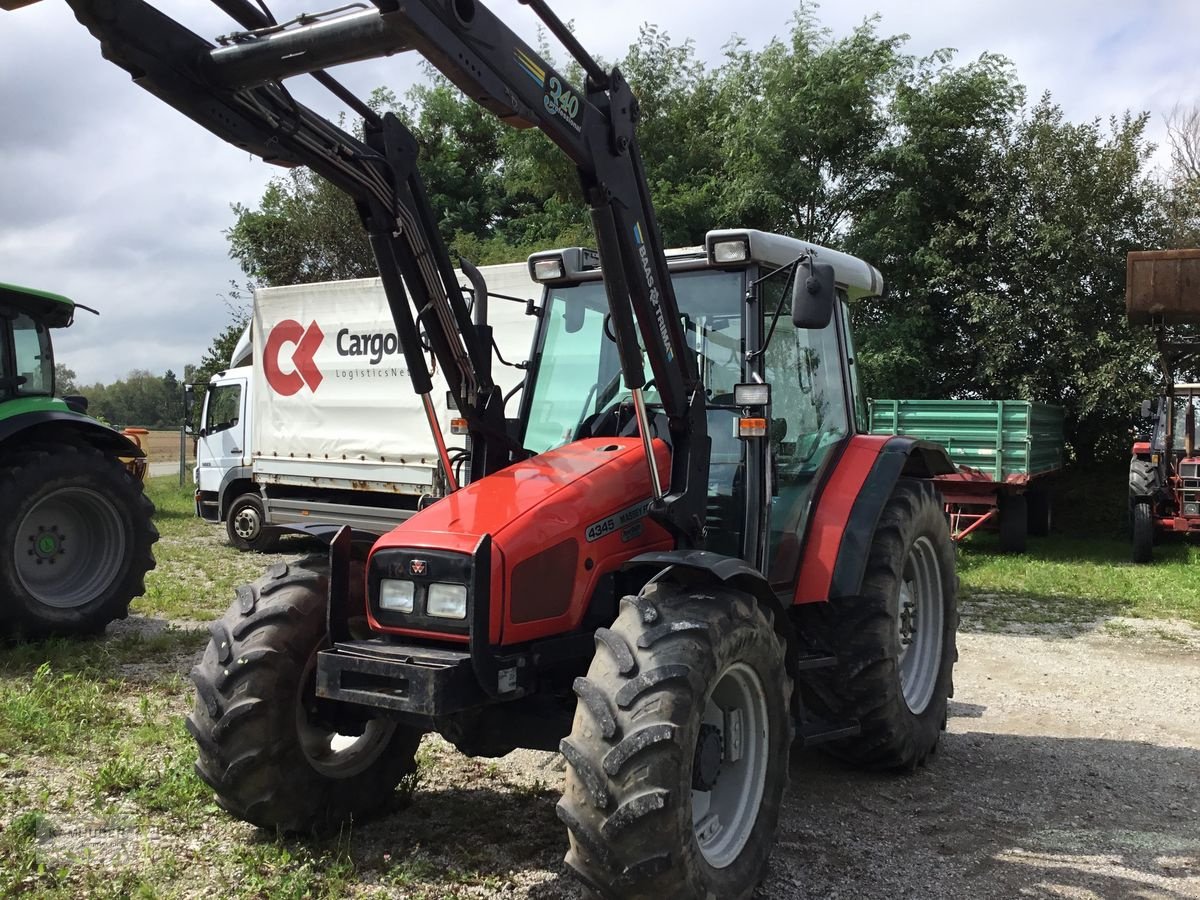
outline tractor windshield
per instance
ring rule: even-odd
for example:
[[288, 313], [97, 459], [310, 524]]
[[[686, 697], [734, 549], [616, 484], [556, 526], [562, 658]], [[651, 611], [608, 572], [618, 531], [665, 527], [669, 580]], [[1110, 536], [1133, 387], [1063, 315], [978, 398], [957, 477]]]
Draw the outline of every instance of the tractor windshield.
[[[630, 392], [624, 387], [603, 282], [595, 281], [550, 288], [544, 308], [545, 325], [537, 352], [524, 444], [528, 449], [539, 453], [588, 434], [616, 434], [629, 415], [622, 417], [622, 409], [629, 406]], [[742, 319], [744, 276], [740, 271], [707, 270], [674, 274], [673, 281], [689, 349], [695, 353], [710, 405], [731, 405], [733, 389], [742, 379], [743, 342]], [[653, 405], [659, 397], [652, 379], [645, 388], [646, 403]]]

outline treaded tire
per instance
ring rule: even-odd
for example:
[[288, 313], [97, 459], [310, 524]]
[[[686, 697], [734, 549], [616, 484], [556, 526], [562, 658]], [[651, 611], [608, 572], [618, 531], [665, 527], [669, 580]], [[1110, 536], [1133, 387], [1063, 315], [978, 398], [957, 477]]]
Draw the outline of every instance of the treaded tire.
[[[326, 557], [313, 555], [294, 562], [274, 564], [260, 580], [238, 588], [237, 597], [225, 615], [210, 626], [211, 639], [198, 666], [190, 673], [198, 693], [186, 726], [199, 746], [196, 773], [216, 792], [218, 804], [236, 816], [261, 827], [287, 833], [328, 834], [347, 821], [361, 821], [386, 810], [400, 779], [416, 769], [415, 756], [421, 732], [382, 720], [368, 724], [357, 755], [346, 751], [343, 761], [326, 746], [320, 770], [305, 742], [311, 739], [308, 712], [314, 702], [315, 653], [325, 644], [328, 567]], [[312, 732], [328, 731], [313, 725]]]
[[[821, 607], [813, 606], [801, 624], [815, 628], [840, 662], [835, 668], [813, 671], [803, 684], [803, 701], [815, 712], [832, 722], [857, 719], [861, 727], [860, 735], [824, 745], [828, 753], [855, 765], [874, 770], [913, 771], [933, 753], [946, 723], [947, 698], [953, 694], [953, 666], [957, 659], [956, 636], [958, 617], [954, 548], [936, 489], [928, 482], [911, 479], [899, 480], [877, 523], [865, 570], [861, 596], [838, 598]], [[901, 679], [900, 650], [901, 593], [907, 562], [918, 541], [926, 541], [936, 563], [942, 604], [940, 652], [930, 698], [921, 713], [913, 713], [905, 699]]]
[[1001, 552], [1009, 554], [1020, 554], [1026, 552], [1029, 516], [1027, 500], [1025, 494], [1008, 494], [1001, 492], [998, 498], [999, 540]]
[[[0, 589], [0, 621], [24, 637], [101, 633], [112, 620], [126, 618], [130, 601], [145, 592], [145, 574], [156, 567], [152, 547], [159, 537], [153, 522], [154, 507], [139, 483], [118, 460], [88, 445], [80, 443], [37, 443], [0, 459]], [[41, 557], [49, 571], [50, 559], [60, 568], [56, 573], [57, 584], [40, 581], [40, 568], [21, 574], [27, 560]], [[58, 545], [41, 551], [40, 534]]]
[[[280, 536], [279, 529], [261, 524], [265, 521], [265, 508], [260, 495], [248, 493], [235, 498], [227, 511], [225, 522], [228, 539], [234, 547], [244, 552], [268, 552], [274, 548]], [[245, 509], [258, 518], [259, 527], [256, 535], [248, 538], [238, 534], [236, 521]]]
[[1152, 504], [1148, 502], [1135, 502], [1132, 507], [1132, 562], [1143, 564], [1151, 562], [1153, 557], [1153, 551], [1155, 526], [1153, 517]]
[[1053, 494], [1049, 488], [1039, 488], [1027, 493], [1027, 531], [1029, 535], [1037, 537], [1045, 537], [1050, 534], [1053, 524]]
[[1135, 456], [1131, 458], [1129, 473], [1129, 490], [1131, 502], [1146, 498], [1152, 498], [1159, 493], [1160, 487], [1159, 468], [1150, 461]]
[[[604, 898], [748, 898], [763, 876], [770, 853], [787, 776], [791, 729], [788, 707], [792, 684], [784, 668], [784, 643], [774, 630], [770, 616], [749, 594], [710, 586], [692, 589], [661, 581], [646, 588], [639, 597], [625, 597], [613, 626], [596, 631], [597, 650], [586, 677], [575, 680], [575, 691], [579, 697], [572, 732], [560, 745], [568, 764], [564, 792], [556, 811], [567, 827], [570, 844], [565, 863], [590, 891]], [[705, 802], [741, 795], [748, 760], [760, 760], [762, 792], [757, 810], [729, 815], [729, 832], [744, 835], [744, 842], [720, 849], [719, 869], [703, 853], [693, 825], [693, 780], [702, 721], [712, 691], [749, 672], [757, 679], [765, 736], [758, 739], [759, 754], [746, 742], [741, 762], [729, 762], [724, 756], [729, 725], [718, 740], [720, 771]], [[722, 776], [735, 792], [718, 795]]]

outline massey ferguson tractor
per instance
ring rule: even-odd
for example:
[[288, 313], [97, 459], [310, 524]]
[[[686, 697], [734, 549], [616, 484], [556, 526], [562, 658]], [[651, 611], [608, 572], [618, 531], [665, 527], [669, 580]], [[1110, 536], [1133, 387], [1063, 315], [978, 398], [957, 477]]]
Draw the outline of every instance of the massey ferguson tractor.
[[152, 521], [154, 509], [125, 460], [141, 461], [145, 454], [133, 440], [87, 416], [84, 397], [56, 398], [50, 329], [70, 326], [78, 305], [64, 296], [0, 283], [0, 631], [30, 637], [101, 632], [112, 620], [126, 616], [130, 600], [143, 594], [145, 573], [155, 566], [151, 545], [159, 538]]
[[1155, 403], [1146, 399], [1140, 413], [1147, 426], [1135, 438], [1129, 472], [1129, 492], [1133, 562], [1150, 563], [1157, 534], [1200, 533], [1200, 453], [1197, 446], [1196, 423], [1200, 407], [1200, 384], [1176, 382], [1182, 372], [1200, 372], [1200, 250], [1132, 251], [1127, 260], [1127, 315], [1131, 323], [1153, 326], [1165, 388]]
[[[329, 553], [276, 566], [237, 593], [193, 674], [198, 699], [187, 724], [199, 747], [198, 771], [226, 810], [267, 830], [322, 832], [385, 810], [424, 733], [437, 732], [467, 755], [498, 756], [520, 747], [562, 751], [567, 773], [558, 812], [570, 840], [565, 863], [594, 895], [625, 898], [748, 898], [765, 872], [787, 781], [790, 747], [817, 744], [861, 767], [909, 772], [927, 761], [945, 727], [958, 623], [954, 553], [932, 476], [954, 470], [940, 448], [902, 437], [868, 436], [847, 305], [883, 289], [880, 273], [859, 259], [784, 236], [745, 229], [711, 230], [700, 249], [668, 258], [663, 251], [636, 138], [638, 101], [618, 70], [602, 70], [541, 0], [525, 0], [580, 65], [585, 83], [573, 85], [477, 0], [384, 0], [282, 22], [248, 0], [215, 0], [239, 27], [212, 44], [138, 0], [68, 0], [76, 15], [135, 82], [232, 144], [280, 165], [307, 165], [353, 197], [376, 256], [413, 388], [423, 399], [450, 491], [380, 540], [335, 526], [308, 529], [328, 539]], [[417, 172], [417, 142], [395, 116], [378, 116], [325, 72], [325, 67], [408, 50], [421, 54], [478, 103], [515, 127], [538, 127], [575, 163], [599, 252], [577, 247], [538, 253], [528, 263], [544, 290], [524, 389], [506, 405], [493, 379], [486, 286], [476, 274], [470, 313]], [[362, 137], [347, 133], [298, 102], [283, 81], [309, 74], [363, 117]], [[471, 455], [460, 485], [430, 400], [433, 390], [449, 390]]]

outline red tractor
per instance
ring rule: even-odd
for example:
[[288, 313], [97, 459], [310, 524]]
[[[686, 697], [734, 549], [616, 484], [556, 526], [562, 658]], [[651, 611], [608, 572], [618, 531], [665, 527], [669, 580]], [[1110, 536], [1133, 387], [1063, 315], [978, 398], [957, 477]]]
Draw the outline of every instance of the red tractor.
[[[333, 527], [307, 529], [329, 538], [329, 554], [277, 566], [238, 593], [193, 674], [198, 694], [188, 726], [199, 747], [198, 771], [227, 810], [264, 828], [309, 833], [385, 810], [424, 733], [438, 732], [467, 755], [497, 756], [519, 747], [562, 751], [568, 771], [558, 812], [569, 837], [568, 866], [593, 893], [608, 897], [749, 897], [765, 870], [786, 785], [790, 746], [817, 744], [862, 767], [909, 771], [927, 761], [945, 727], [958, 620], [953, 548], [932, 477], [954, 470], [940, 447], [903, 437], [868, 436], [847, 305], [882, 288], [880, 273], [859, 259], [779, 235], [741, 229], [709, 232], [703, 248], [666, 259], [636, 141], [637, 101], [618, 70], [602, 70], [540, 0], [526, 0], [587, 73], [582, 89], [572, 85], [475, 0], [388, 1], [280, 24], [246, 0], [217, 0], [244, 28], [215, 47], [138, 0], [69, 0], [79, 18], [142, 86], [232, 143], [280, 164], [306, 164], [354, 197], [375, 252], [413, 387], [423, 397], [451, 491], [380, 540]], [[507, 406], [492, 380], [486, 285], [475, 275], [470, 313], [416, 171], [416, 141], [395, 117], [375, 115], [321, 68], [408, 49], [421, 53], [479, 103], [513, 125], [539, 127], [574, 161], [591, 211], [599, 252], [573, 247], [531, 256], [531, 275], [546, 286], [520, 402]], [[309, 72], [365, 117], [361, 140], [298, 104], [280, 81]], [[467, 483], [459, 487], [430, 398], [434, 386], [427, 351], [453, 397], [468, 444]]]
[[1196, 421], [1200, 384], [1175, 382], [1181, 371], [1200, 371], [1200, 250], [1130, 252], [1127, 264], [1127, 313], [1131, 323], [1152, 325], [1166, 388], [1155, 404], [1148, 400], [1142, 403], [1141, 416], [1148, 426], [1135, 437], [1129, 473], [1129, 496], [1132, 536], [1132, 561], [1145, 564], [1152, 560], [1156, 534], [1200, 533], [1200, 454], [1197, 450]]

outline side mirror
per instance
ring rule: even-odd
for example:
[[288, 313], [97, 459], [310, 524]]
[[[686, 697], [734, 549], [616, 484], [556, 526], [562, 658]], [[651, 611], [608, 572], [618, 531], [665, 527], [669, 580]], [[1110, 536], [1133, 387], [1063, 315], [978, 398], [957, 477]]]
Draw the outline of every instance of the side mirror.
[[194, 385], [190, 384], [184, 384], [184, 412], [185, 418], [189, 417], [194, 407], [195, 400]]
[[1141, 418], [1146, 419], [1152, 418], [1152, 401], [1148, 399], [1142, 402], [1140, 409], [1140, 414]]
[[564, 312], [564, 322], [566, 332], [572, 334], [577, 333], [583, 328], [586, 309], [582, 303], [567, 301]]
[[792, 317], [794, 325], [798, 328], [811, 329], [822, 329], [828, 325], [832, 316], [836, 294], [833, 265], [816, 263], [808, 259], [799, 264], [793, 277], [792, 294]]

